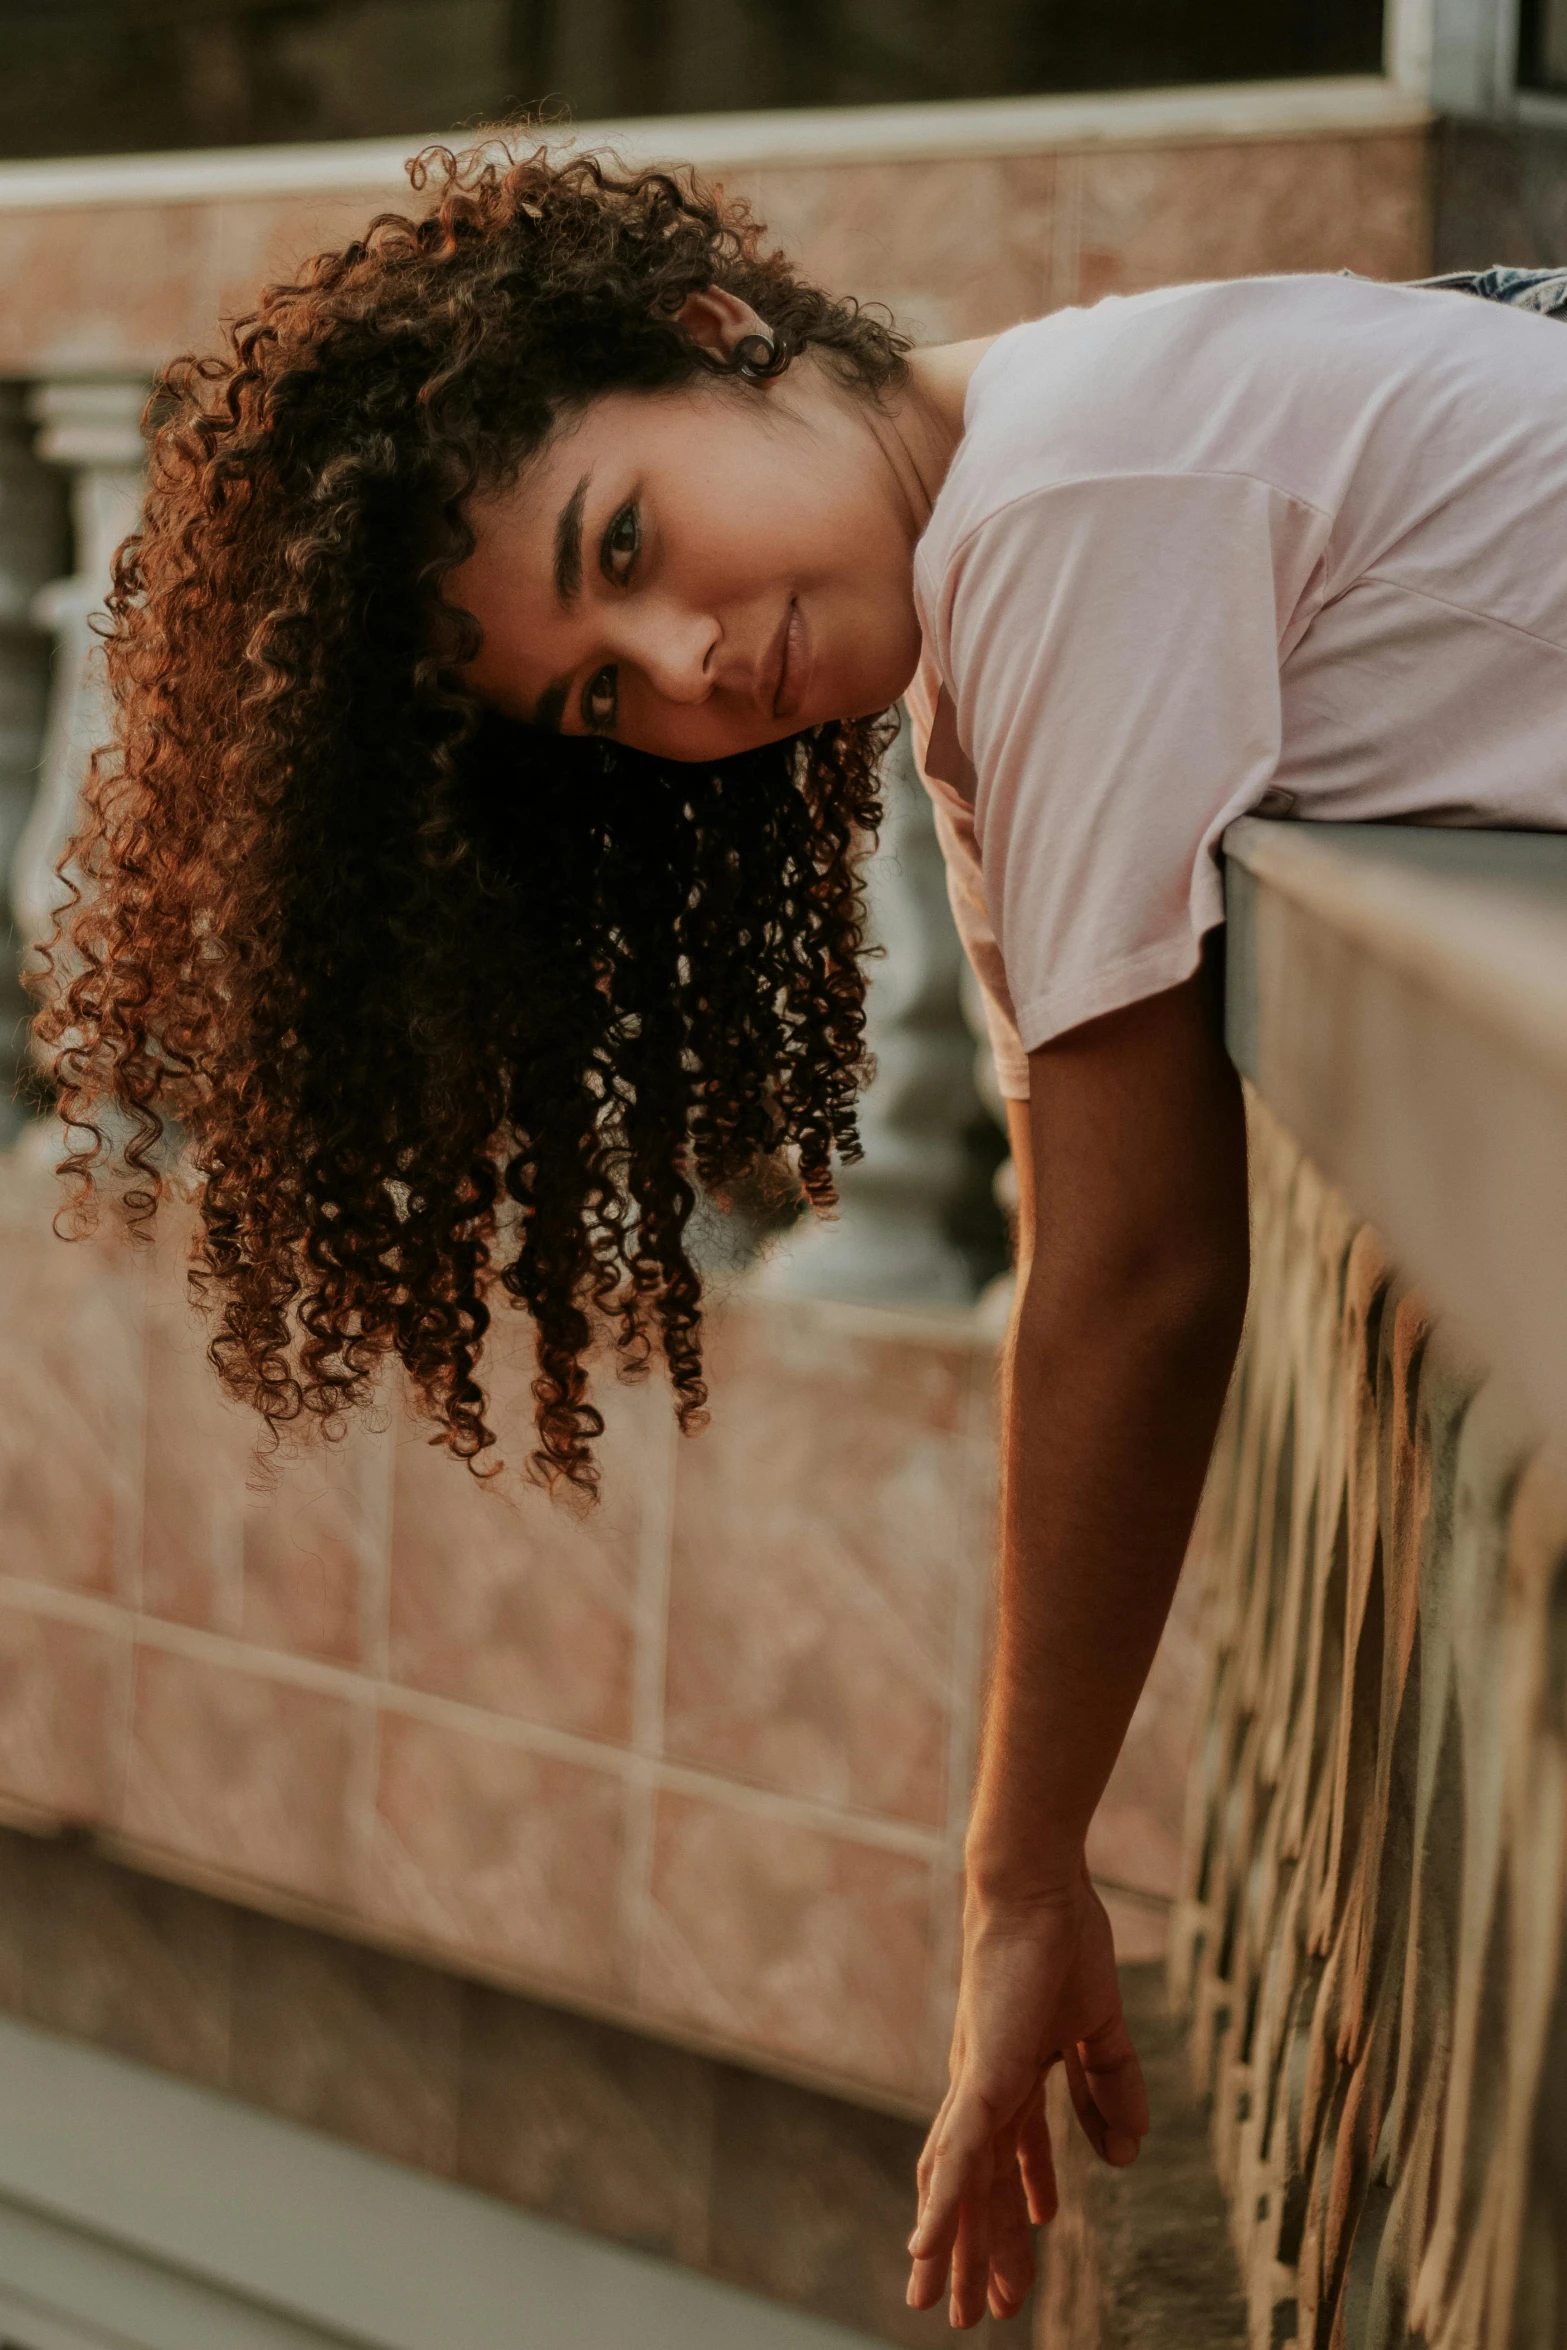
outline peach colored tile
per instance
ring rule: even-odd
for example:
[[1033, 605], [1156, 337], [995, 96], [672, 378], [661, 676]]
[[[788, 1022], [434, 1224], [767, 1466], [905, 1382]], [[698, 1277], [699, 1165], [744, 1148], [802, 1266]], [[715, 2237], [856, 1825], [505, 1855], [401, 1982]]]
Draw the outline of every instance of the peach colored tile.
[[451, 1956], [588, 1994], [604, 1995], [617, 1988], [622, 1973], [618, 1933], [618, 1902], [624, 1828], [624, 1790], [617, 1774], [559, 1758], [535, 1755], [496, 1739], [389, 1711], [383, 1714], [366, 1906], [381, 1923], [447, 1951]]
[[678, 1451], [669, 1611], [665, 1752], [672, 1757], [804, 1797], [939, 1825], [944, 1806], [956, 1607], [983, 1607], [990, 1559], [969, 1545], [969, 1490], [976, 1463], [962, 1426], [971, 1358], [965, 1346], [863, 1336], [820, 1309], [777, 1302], [716, 1317], [710, 1338], [712, 1427]]
[[400, 175], [362, 188], [225, 199], [210, 207], [213, 244], [213, 318], [244, 315], [253, 309], [263, 286], [294, 279], [310, 256], [325, 250], [338, 250], [363, 233], [377, 212], [417, 213], [425, 208]]
[[[634, 1599], [640, 1515], [653, 1483], [667, 1476], [671, 1406], [661, 1381], [630, 1389], [604, 1378], [597, 1398], [607, 1423], [600, 1453], [604, 1484], [599, 1506], [585, 1513], [525, 1485], [516, 1474], [486, 1485], [427, 1441], [424, 1429], [407, 1428], [398, 1444], [392, 1512], [391, 1671], [393, 1679], [504, 1713], [610, 1740], [630, 1735]], [[503, 1339], [486, 1371], [494, 1424], [512, 1460], [521, 1463], [531, 1434], [530, 1368], [521, 1332], [503, 1328]]]
[[665, 1792], [659, 1800], [650, 1902], [638, 1982], [639, 2004], [649, 2017], [692, 2026], [847, 2077], [914, 2094], [927, 2092], [922, 2063], [933, 1885], [928, 1862], [705, 1800]]
[[78, 1837], [20, 1834], [0, 1831], [0, 2005], [54, 2032], [109, 2048], [165, 2071], [225, 2087], [230, 2047], [230, 1969], [235, 1911], [174, 1884], [108, 1861]]
[[353, 1700], [275, 1681], [234, 1666], [194, 1660], [142, 1646], [138, 1654], [123, 1826], [127, 1835], [184, 1860], [341, 1907], [349, 1898], [349, 1798], [356, 1734], [362, 1729]]
[[113, 1816], [124, 1748], [125, 1686], [129, 1665], [128, 1643], [115, 1634], [0, 1606], [0, 1790], [64, 1822], [102, 1822]]
[[802, 271], [834, 291], [889, 305], [903, 326], [922, 342], [990, 332], [1038, 313], [1044, 304], [1051, 248], [1054, 158], [1043, 156], [774, 167], [754, 174], [754, 202], [769, 229]]
[[443, 1970], [412, 1964], [357, 1942], [236, 1908], [228, 1911], [233, 1933], [231, 2061], [226, 2085], [233, 2093], [396, 2160], [449, 2174], [455, 2161], [464, 1985]]
[[1062, 168], [1076, 173], [1079, 204], [1079, 277], [1072, 298], [1082, 300], [1174, 282], [1266, 272], [1355, 268], [1373, 275], [1413, 275], [1426, 266], [1424, 143], [1416, 136], [1214, 143], [1175, 148], [1108, 148], [1084, 154]]
[[0, 1175], [0, 1291], [5, 1307], [0, 1336], [0, 1572], [107, 1595], [118, 1588], [120, 1571], [133, 1557], [139, 1391], [141, 1269], [112, 1221], [92, 1239], [68, 1243], [55, 1237], [49, 1223], [63, 1196], [51, 1173], [12, 1164]]
[[145, 1454], [140, 1598], [150, 1614], [211, 1628], [238, 1630], [241, 1604], [241, 1545], [247, 1481], [254, 1477], [260, 1421], [225, 1395], [205, 1354], [211, 1325], [192, 1305], [185, 1291], [185, 1254], [191, 1220], [172, 1206], [158, 1240], [147, 1310]]
[[1129, 1898], [1112, 1886], [1100, 1885], [1099, 1892], [1113, 1931], [1117, 1960], [1120, 1965], [1163, 1960], [1168, 1956], [1170, 1912], [1162, 1906]]
[[268, 1488], [248, 1495], [243, 1527], [243, 1629], [245, 1637], [262, 1644], [351, 1664], [361, 1661], [361, 1601], [363, 1581], [376, 1573], [380, 1540], [378, 1486], [387, 1469], [382, 1448], [391, 1441], [357, 1424], [340, 1444], [312, 1440], [297, 1455], [280, 1461]]
[[0, 372], [25, 376], [56, 371], [122, 369], [146, 373], [194, 339], [207, 342], [214, 307], [208, 262], [209, 226], [207, 207], [172, 204], [89, 207], [6, 214], [0, 232]]

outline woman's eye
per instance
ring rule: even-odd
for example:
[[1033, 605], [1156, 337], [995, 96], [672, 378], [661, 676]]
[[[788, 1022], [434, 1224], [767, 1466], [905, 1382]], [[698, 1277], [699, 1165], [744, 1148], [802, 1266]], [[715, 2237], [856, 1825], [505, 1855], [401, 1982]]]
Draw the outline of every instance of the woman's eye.
[[591, 731], [604, 731], [613, 728], [616, 722], [618, 702], [618, 678], [616, 666], [608, 665], [593, 675], [584, 688], [581, 700], [581, 708], [584, 725]]
[[601, 546], [601, 569], [606, 577], [617, 584], [626, 581], [640, 547], [640, 522], [637, 507], [629, 503], [617, 512], [606, 529]]

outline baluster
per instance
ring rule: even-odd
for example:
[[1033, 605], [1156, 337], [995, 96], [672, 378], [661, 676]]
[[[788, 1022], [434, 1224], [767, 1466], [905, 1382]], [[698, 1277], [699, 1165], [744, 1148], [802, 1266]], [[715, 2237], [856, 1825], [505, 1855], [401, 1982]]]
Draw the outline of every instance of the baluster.
[[[32, 612], [43, 583], [57, 576], [66, 559], [67, 539], [64, 485], [34, 454], [23, 385], [0, 382], [0, 881], [9, 872], [33, 803], [45, 728], [49, 683], [49, 645]], [[0, 1147], [12, 1142], [27, 1122], [16, 1088], [27, 1064], [25, 1027], [30, 1007], [19, 983], [22, 945], [0, 888]]]
[[29, 406], [39, 425], [37, 455], [68, 473], [74, 542], [74, 572], [43, 587], [33, 601], [33, 618], [54, 635], [55, 648], [42, 767], [37, 795], [11, 864], [12, 902], [26, 943], [45, 939], [65, 895], [54, 871], [75, 829], [80, 792], [91, 754], [111, 733], [111, 714], [101, 643], [89, 625], [109, 591], [113, 551], [138, 521], [143, 486], [145, 452], [139, 425], [148, 390], [141, 378], [101, 377], [47, 381], [34, 389]]
[[894, 1304], [968, 1304], [974, 1288], [964, 1255], [948, 1234], [947, 1217], [965, 1177], [965, 1130], [976, 1115], [972, 1046], [958, 1001], [961, 952], [947, 900], [942, 859], [928, 801], [909, 756], [906, 724], [884, 767], [886, 821], [867, 879], [871, 934], [886, 952], [871, 966], [866, 1028], [878, 1071], [860, 1106], [864, 1158], [838, 1172], [839, 1206], [835, 1219], [802, 1225], [766, 1257], [755, 1285], [768, 1294], [821, 1296]]
[[[973, 1073], [975, 1091], [983, 1110], [1006, 1135], [1007, 1131], [1006, 1098], [1001, 1091], [985, 1013], [984, 998], [974, 972], [965, 959], [960, 976], [960, 1004], [974, 1042]], [[1018, 1182], [1015, 1164], [1009, 1152], [997, 1163], [992, 1180], [992, 1195], [1006, 1227], [1014, 1264], [1017, 1244]], [[1004, 1326], [1010, 1315], [1015, 1288], [1015, 1275], [1010, 1265], [986, 1283], [977, 1302], [978, 1315], [987, 1325]]]

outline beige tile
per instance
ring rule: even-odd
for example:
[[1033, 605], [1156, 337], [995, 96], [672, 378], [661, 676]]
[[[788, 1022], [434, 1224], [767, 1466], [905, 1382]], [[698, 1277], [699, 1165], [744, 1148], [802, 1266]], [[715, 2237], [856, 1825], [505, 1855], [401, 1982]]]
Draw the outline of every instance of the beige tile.
[[90, 1240], [67, 1242], [52, 1234], [49, 1220], [64, 1194], [42, 1170], [35, 1181], [7, 1183], [0, 1195], [0, 1475], [0, 1572], [107, 1595], [116, 1591], [132, 1554], [140, 1381], [140, 1269], [112, 1222]]
[[1168, 1956], [1170, 1936], [1170, 1912], [1164, 1907], [1126, 1896], [1111, 1886], [1100, 1884], [1099, 1892], [1113, 1932], [1117, 1960], [1120, 1965], [1162, 1961]]
[[207, 261], [209, 231], [205, 206], [173, 204], [89, 207], [6, 214], [0, 230], [0, 373], [28, 376], [42, 373], [125, 369], [145, 373], [193, 342], [210, 343], [216, 313]]
[[227, 2074], [232, 1913], [225, 1905], [105, 1860], [76, 1839], [37, 1838], [0, 1830], [0, 2005], [50, 2029], [111, 2049], [177, 2074], [222, 2086]]
[[923, 2096], [931, 2085], [922, 2075], [922, 2022], [931, 1944], [932, 1870], [920, 1860], [695, 1797], [665, 1793], [659, 1804], [648, 1922], [639, 1979], [639, 2004], [650, 2019], [682, 2023], [852, 2079]]
[[603, 1490], [598, 1506], [585, 1511], [528, 1486], [519, 1473], [532, 1437], [531, 1364], [524, 1358], [522, 1331], [502, 1324], [502, 1340], [485, 1368], [492, 1418], [510, 1462], [506, 1477], [486, 1485], [411, 1428], [398, 1443], [392, 1511], [390, 1670], [394, 1680], [520, 1718], [617, 1742], [630, 1736], [636, 1575], [641, 1514], [653, 1484], [667, 1475], [670, 1406], [662, 1383], [627, 1389], [605, 1378], [598, 1398], [607, 1426], [600, 1450]]
[[1418, 136], [1393, 138], [1250, 141], [1171, 148], [1104, 148], [1062, 165], [1077, 175], [1079, 190], [1079, 275], [1071, 297], [1082, 301], [1169, 283], [1259, 273], [1354, 268], [1373, 275], [1414, 275], [1425, 266], [1424, 145]]
[[315, 1438], [279, 1462], [267, 1488], [247, 1495], [243, 1524], [243, 1633], [261, 1644], [352, 1665], [362, 1662], [363, 1597], [379, 1580], [382, 1527], [380, 1488], [389, 1467], [384, 1453], [391, 1440], [356, 1422], [342, 1442], [327, 1443]]
[[568, 2223], [690, 2265], [707, 2265], [714, 2067], [703, 2060], [654, 2039], [471, 1984], [464, 1993], [459, 2174], [466, 2183]]
[[242, 1604], [242, 1533], [249, 1484], [256, 1476], [260, 1419], [226, 1396], [206, 1355], [211, 1326], [189, 1301], [183, 1277], [190, 1219], [173, 1207], [161, 1232], [147, 1302], [146, 1407], [140, 1590], [141, 1606], [152, 1615], [213, 1629], [238, 1630]]
[[127, 1834], [176, 1858], [342, 1908], [350, 1900], [349, 1803], [357, 1711], [352, 1699], [278, 1682], [239, 1667], [189, 1659], [144, 1646], [139, 1650], [123, 1825]]
[[456, 1978], [364, 1946], [239, 1910], [234, 1913], [233, 2026], [229, 2085], [236, 2094], [386, 2156], [445, 2174], [455, 2161], [462, 1986]]
[[754, 201], [770, 231], [802, 273], [836, 293], [889, 305], [901, 325], [922, 342], [993, 332], [1035, 314], [1044, 306], [1051, 251], [1054, 162], [1049, 156], [1017, 159], [979, 158], [776, 167], [754, 174]]
[[264, 285], [295, 280], [308, 259], [320, 251], [337, 250], [363, 234], [373, 216], [382, 211], [422, 211], [401, 174], [365, 188], [225, 199], [208, 208], [212, 246], [211, 318], [245, 315], [253, 309]]
[[[717, 2275], [909, 2349], [952, 2342], [945, 2311], [911, 2312], [904, 2301], [909, 2269], [905, 2245], [915, 2212], [915, 2166], [925, 2134], [923, 2128], [732, 2065], [716, 2069], [711, 2266]], [[1027, 2342], [1032, 2332], [1026, 2312], [1012, 2326], [998, 2327], [987, 2317], [967, 2340], [980, 2345]]]
[[924, 2330], [908, 2336], [911, 2319], [903, 2300], [908, 2273], [904, 2244], [915, 2217], [914, 2169], [925, 2134], [919, 2125], [876, 2114], [733, 2065], [719, 2074], [715, 2121], [712, 2259], [716, 2273], [753, 2290], [768, 2292], [865, 2328], [879, 2339], [928, 2339]]
[[536, 1755], [496, 1739], [389, 1711], [383, 1717], [366, 1905], [378, 1922], [467, 1961], [584, 1994], [609, 1995], [622, 1981], [618, 1905], [625, 1797], [617, 1775], [563, 1759]]
[[124, 1754], [125, 1693], [129, 1664], [128, 1641], [114, 1633], [48, 1618], [0, 1606], [0, 1790], [63, 1822], [102, 1822], [113, 1818]]
[[983, 1607], [990, 1559], [970, 1550], [969, 1486], [975, 1463], [962, 1426], [971, 1357], [963, 1347], [865, 1337], [817, 1309], [737, 1308], [716, 1322], [710, 1340], [712, 1427], [678, 1451], [669, 1618], [665, 1751], [672, 1757], [799, 1796], [937, 1825], [944, 1817], [956, 1609]]

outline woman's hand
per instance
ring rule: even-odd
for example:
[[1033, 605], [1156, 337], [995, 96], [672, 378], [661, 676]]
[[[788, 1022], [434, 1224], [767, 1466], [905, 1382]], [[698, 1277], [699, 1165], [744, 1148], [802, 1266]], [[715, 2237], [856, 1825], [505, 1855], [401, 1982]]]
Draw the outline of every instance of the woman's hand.
[[1045, 2225], [1057, 2210], [1054, 2171], [1044, 2104], [1044, 2079], [1057, 2058], [1065, 2063], [1074, 2109], [1097, 2154], [1114, 2165], [1130, 2164], [1148, 2127], [1147, 2093], [1122, 2012], [1110, 1922], [1081, 1864], [1058, 1894], [1003, 1903], [968, 1901], [963, 1962], [948, 2091], [918, 2164], [919, 2216], [910, 2245], [913, 2267], [907, 2300], [918, 2309], [934, 2307], [951, 2279], [950, 2316], [955, 2327], [973, 2326], [988, 2309], [999, 2319], [1017, 2313], [1035, 2273], [1029, 2222]]

